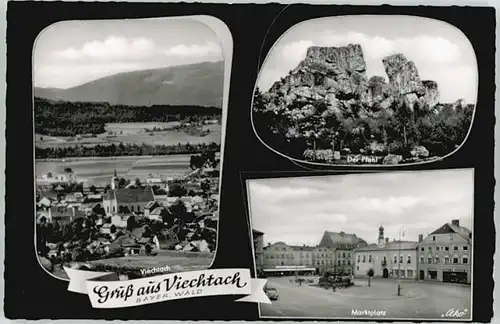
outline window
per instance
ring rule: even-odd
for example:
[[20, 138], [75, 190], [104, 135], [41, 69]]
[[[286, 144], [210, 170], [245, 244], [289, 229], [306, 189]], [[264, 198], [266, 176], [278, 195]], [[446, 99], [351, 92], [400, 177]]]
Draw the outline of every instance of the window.
[[432, 247], [428, 247], [428, 251], [431, 251], [432, 249]]
[[393, 263], [397, 263], [397, 256], [394, 256], [394, 258]]
[[108, 205], [107, 207], [107, 211], [109, 214], [110, 209]]
[[321, 264], [324, 265], [324, 261], [322, 259]]
[[459, 247], [458, 249], [458, 246], [454, 246], [454, 250], [457, 251], [458, 251]]
[[409, 265], [411, 262], [411, 257], [412, 256], [408, 255], [407, 262]]
[[341, 257], [341, 253], [339, 251], [338, 256], [339, 259]]
[[441, 250], [440, 249], [438, 245], [435, 249], [437, 251]]
[[134, 211], [134, 206], [132, 205], [131, 204], [130, 208], [133, 213]]
[[343, 254], [342, 252], [342, 257], [345, 258], [346, 254], [345, 256], [345, 251]]
[[454, 238], [453, 234], [450, 234], [450, 240], [453, 240], [453, 236]]
[[320, 265], [320, 261], [318, 259], [317, 264], [318, 265]]
[[464, 245], [463, 248], [464, 251], [467, 251], [468, 250], [468, 246]]
[[445, 257], [444, 260], [444, 264], [449, 264], [449, 257]]
[[413, 276], [413, 270], [409, 270], [408, 268], [407, 272], [407, 276], [408, 278], [412, 278]]
[[463, 257], [462, 262], [464, 264], [468, 264], [468, 258], [467, 257]]
[[342, 265], [346, 266], [344, 265], [346, 265], [346, 261], [344, 259], [342, 262]]
[[423, 264], [424, 264], [424, 257], [420, 257], [420, 263]]
[[431, 264], [432, 264], [432, 258], [429, 257], [427, 261], [429, 261], [426, 263]]
[[352, 257], [351, 256], [350, 251], [347, 255], [348, 258]]
[[284, 259], [285, 258], [283, 253], [282, 255], [281, 253], [281, 258]]
[[359, 266], [357, 266], [357, 270], [359, 271]]
[[347, 260], [347, 264], [350, 265], [351, 265], [351, 264], [350, 260]]
[[370, 254], [368, 257], [368, 263], [372, 263], [372, 257]]
[[435, 259], [435, 263], [438, 264], [440, 263], [440, 259], [439, 256], [436, 256]]
[[366, 261], [366, 257], [367, 256], [363, 255], [363, 261], [361, 262], [365, 263]]
[[341, 261], [339, 259], [338, 261], [338, 265], [341, 265]]
[[425, 250], [423, 246], [421, 249], [422, 252]]
[[459, 262], [458, 261], [458, 257], [454, 257], [453, 260], [453, 264], [458, 264]]
[[449, 251], [449, 247], [447, 245], [445, 248], [445, 251]]
[[400, 258], [399, 263], [403, 263], [403, 256], [400, 256]]
[[357, 255], [357, 261], [359, 264], [360, 260], [360, 255]]
[[116, 211], [116, 207], [114, 205], [113, 207], [113, 213], [117, 212]]
[[437, 240], [436, 239], [435, 235], [434, 237], [433, 235], [433, 241]]

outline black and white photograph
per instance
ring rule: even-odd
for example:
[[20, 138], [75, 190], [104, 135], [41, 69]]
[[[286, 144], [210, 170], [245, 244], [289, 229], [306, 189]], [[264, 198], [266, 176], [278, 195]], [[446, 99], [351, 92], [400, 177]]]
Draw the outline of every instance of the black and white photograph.
[[223, 106], [225, 71], [223, 46], [216, 33], [206, 23], [188, 17], [172, 18], [72, 21], [59, 22], [48, 27], [39, 34], [33, 49], [34, 137], [35, 149], [36, 205], [36, 224], [35, 243], [40, 265], [54, 277], [68, 279], [65, 268], [118, 273], [122, 279], [132, 279], [158, 274], [207, 269], [211, 265], [217, 245], [221, 157], [224, 119]]
[[474, 169], [449, 169], [426, 171], [396, 171], [388, 173], [365, 173], [324, 176], [255, 179], [247, 180], [247, 188], [257, 277], [268, 279], [264, 290], [273, 304], [259, 304], [260, 317], [265, 318], [343, 319], [396, 320], [436, 320], [465, 321], [472, 320], [473, 242]]
[[474, 117], [478, 86], [478, 70], [475, 52], [468, 38], [457, 28], [444, 22], [424, 17], [392, 15], [358, 15], [322, 18], [304, 21], [287, 30], [273, 45], [263, 63], [257, 80], [252, 106], [253, 128], [260, 141], [271, 150], [294, 161], [314, 165], [394, 165], [422, 163], [439, 160], [457, 151], [467, 138]]

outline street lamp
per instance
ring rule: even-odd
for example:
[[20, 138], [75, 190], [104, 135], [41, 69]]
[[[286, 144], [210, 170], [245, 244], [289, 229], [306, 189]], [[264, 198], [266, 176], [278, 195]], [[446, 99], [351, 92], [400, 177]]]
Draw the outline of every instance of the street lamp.
[[400, 275], [401, 273], [401, 238], [404, 237], [405, 233], [405, 228], [403, 227], [402, 226], [399, 230], [398, 250], [398, 278], [397, 295], [400, 296], [401, 296]]

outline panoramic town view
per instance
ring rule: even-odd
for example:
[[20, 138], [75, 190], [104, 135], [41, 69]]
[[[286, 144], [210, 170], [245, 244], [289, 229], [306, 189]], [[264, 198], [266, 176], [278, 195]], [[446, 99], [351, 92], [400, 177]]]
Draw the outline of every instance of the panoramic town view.
[[52, 26], [41, 34], [35, 46], [34, 75], [34, 124], [36, 191], [36, 248], [41, 266], [57, 278], [68, 279], [63, 267], [119, 273], [121, 278], [137, 278], [153, 274], [205, 269], [212, 263], [217, 244], [221, 143], [224, 58], [218, 38], [208, 26], [190, 19], [148, 19], [136, 20], [79, 22], [71, 21]]
[[261, 317], [343, 318], [398, 319], [471, 319], [473, 238], [473, 171], [469, 169], [363, 174], [257, 180], [248, 182], [257, 276], [268, 279], [265, 289], [273, 304], [260, 304]]
[[387, 164], [391, 165], [432, 161], [450, 154], [460, 147], [466, 138], [472, 123], [477, 93], [477, 64], [474, 52], [467, 38], [455, 28], [440, 21], [428, 19], [414, 19], [408, 16], [347, 16], [311, 20], [295, 26], [284, 34], [269, 53], [260, 73], [254, 97], [252, 115], [256, 133], [264, 144], [279, 153], [300, 162], [328, 165], [335, 164]]

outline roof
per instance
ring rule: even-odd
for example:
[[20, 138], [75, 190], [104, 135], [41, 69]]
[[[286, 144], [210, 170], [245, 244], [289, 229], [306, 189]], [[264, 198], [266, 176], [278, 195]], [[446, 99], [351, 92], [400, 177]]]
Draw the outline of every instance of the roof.
[[429, 235], [437, 234], [450, 233], [455, 233], [459, 235], [466, 240], [470, 240], [470, 235], [472, 232], [468, 229], [462, 226], [456, 225], [451, 223], [447, 223], [442, 226], [430, 234]]
[[342, 232], [337, 232], [325, 231], [323, 236], [320, 242], [319, 246], [323, 247], [334, 248], [351, 248], [356, 247], [360, 245], [366, 245], [367, 243], [362, 239], [357, 237], [356, 234], [350, 234]]
[[165, 208], [161, 206], [157, 207], [150, 211], [150, 215], [161, 215], [162, 212]]
[[297, 251], [313, 251], [315, 248], [316, 247], [308, 246], [289, 246], [293, 249]]
[[110, 249], [116, 248], [119, 247], [135, 247], [139, 246], [139, 245], [133, 237], [129, 234], [127, 235], [123, 235], [119, 237], [111, 243]]
[[149, 202], [154, 201], [154, 196], [151, 188], [121, 188], [119, 189], [109, 190], [106, 194], [104, 198], [106, 200], [116, 199], [118, 203], [124, 203], [145, 202]]
[[379, 246], [376, 244], [371, 244], [365, 247], [357, 248], [356, 251], [370, 251], [397, 250], [416, 250], [418, 246], [418, 242], [410, 241], [392, 241], [386, 243], [385, 242], [383, 246]]
[[256, 237], [264, 235], [264, 233], [260, 231], [253, 229], [252, 232], [253, 232], [253, 236]]
[[145, 209], [150, 209], [156, 205], [154, 204], [160, 204], [156, 201], [150, 201], [145, 207]]

